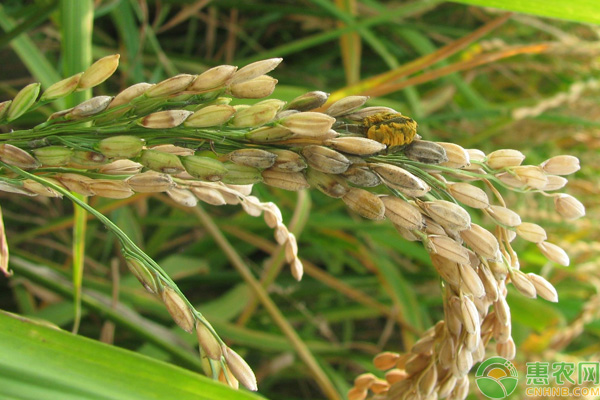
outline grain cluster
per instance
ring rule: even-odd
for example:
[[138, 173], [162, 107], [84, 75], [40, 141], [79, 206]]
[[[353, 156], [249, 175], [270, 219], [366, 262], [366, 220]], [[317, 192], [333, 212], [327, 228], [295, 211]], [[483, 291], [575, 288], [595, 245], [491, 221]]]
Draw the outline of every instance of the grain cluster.
[[[556, 213], [567, 220], [583, 217], [586, 208], [570, 194], [557, 193], [567, 182], [566, 176], [579, 170], [579, 160], [567, 155], [553, 157], [539, 165], [524, 165], [525, 155], [514, 149], [501, 149], [488, 154], [453, 143], [426, 141], [417, 134], [417, 122], [387, 107], [365, 107], [366, 96], [350, 96], [327, 105], [327, 94], [320, 91], [309, 92], [287, 103], [277, 99], [260, 100], [250, 105], [236, 104], [235, 98], [258, 99], [271, 95], [277, 81], [268, 74], [282, 59], [268, 59], [239, 68], [225, 64], [196, 75], [181, 74], [155, 84], [138, 83], [113, 96], [97, 96], [67, 110], [58, 111], [36, 128], [8, 133], [0, 137], [0, 190], [27, 196], [61, 197], [57, 187], [83, 195], [122, 199], [141, 193], [166, 193], [175, 203], [192, 208], [200, 202], [218, 206], [239, 204], [248, 215], [262, 216], [283, 248], [293, 276], [300, 281], [303, 271], [295, 236], [286, 229], [279, 207], [251, 195], [252, 185], [263, 184], [293, 192], [313, 188], [328, 196], [341, 199], [352, 212], [371, 220], [389, 220], [404, 240], [423, 242], [442, 281], [445, 318], [427, 331], [407, 354], [384, 352], [374, 358], [375, 367], [386, 372], [381, 378], [369, 373], [357, 376], [348, 399], [465, 399], [469, 388], [467, 374], [474, 364], [484, 359], [492, 339], [500, 356], [510, 359], [515, 355], [509, 307], [506, 300], [508, 284], [527, 297], [558, 301], [558, 295], [552, 284], [540, 275], [523, 272], [511, 242], [516, 238], [535, 243], [547, 260], [566, 266], [570, 261], [565, 251], [549, 241], [543, 227], [521, 220], [521, 216], [507, 205], [499, 189], [553, 198]], [[254, 391], [257, 387], [253, 371], [239, 355], [224, 344], [210, 324], [195, 310], [173, 282], [142, 258], [125, 255], [128, 267], [146, 289], [162, 300], [175, 322], [186, 332], [196, 331], [202, 353], [219, 372], [221, 379], [236, 388], [238, 382]], [[0, 104], [0, 123], [9, 123], [33, 108], [69, 94], [98, 85], [117, 69], [118, 55], [103, 58], [83, 72], [59, 82], [40, 94], [40, 84], [27, 85], [11, 100]], [[24, 178], [14, 171], [25, 170], [44, 180]]]

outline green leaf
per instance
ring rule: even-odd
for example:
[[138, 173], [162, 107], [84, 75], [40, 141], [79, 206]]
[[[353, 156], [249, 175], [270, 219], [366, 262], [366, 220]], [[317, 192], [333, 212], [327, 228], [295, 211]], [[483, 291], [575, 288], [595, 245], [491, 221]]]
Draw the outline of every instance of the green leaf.
[[246, 306], [248, 297], [250, 296], [250, 290], [246, 284], [238, 284], [231, 289], [224, 293], [218, 298], [212, 301], [206, 302], [197, 306], [198, 311], [199, 310], [211, 321], [219, 320], [224, 321], [229, 321], [239, 315]]
[[57, 7], [58, 0], [53, 0], [42, 7], [39, 5], [32, 5], [28, 7], [31, 9], [35, 8], [35, 12], [30, 12], [25, 20], [23, 20], [16, 26], [5, 34], [0, 37], [0, 48], [2, 48], [24, 32], [30, 31], [46, 20], [47, 20], [49, 16]]
[[[64, 59], [63, 64], [63, 73], [67, 77], [83, 71], [90, 66], [92, 60], [91, 47], [93, 24], [93, 16], [94, 8], [92, 0], [60, 0], [60, 7], [61, 35], [61, 48]], [[90, 98], [92, 94], [90, 88], [82, 91], [74, 92], [65, 99], [68, 106], [72, 107]]]
[[204, 260], [197, 257], [193, 257], [180, 254], [172, 254], [165, 258], [160, 260], [160, 264], [168, 275], [175, 280], [185, 279], [183, 278], [205, 275], [209, 273], [210, 268], [208, 263]]
[[169, 399], [188, 400], [237, 399], [244, 400], [261, 399], [262, 397], [242, 390], [238, 391], [194, 373], [135, 353], [42, 325], [0, 310], [0, 355], [0, 397], [15, 399], [108, 400]]
[[545, 17], [556, 18], [574, 21], [600, 24], [600, 9], [597, 0], [574, 0], [570, 1], [558, 0], [530, 0], [526, 1], [520, 0], [452, 0], [459, 3], [503, 9], [504, 10], [535, 15]]
[[507, 301], [510, 308], [513, 321], [536, 330], [540, 332], [550, 327], [558, 325], [563, 327], [565, 323], [564, 317], [552, 304], [541, 299], [530, 299], [521, 295], [515, 290], [510, 289], [507, 297]]
[[[47, 88], [52, 84], [60, 80], [60, 76], [53, 66], [30, 38], [26, 34], [22, 34], [10, 41], [10, 45], [34, 78], [42, 83], [42, 87]], [[0, 5], [0, 28], [7, 32], [18, 28], [19, 25], [7, 14], [2, 5]]]
[[127, 207], [123, 207], [117, 209], [111, 213], [110, 217], [117, 226], [122, 227], [123, 232], [137, 245], [143, 248], [144, 247], [143, 234], [142, 230], [138, 221], [132, 209]]
[[418, 329], [423, 329], [423, 322], [420, 310], [419, 301], [415, 292], [411, 287], [411, 285], [405, 278], [397, 266], [390, 262], [388, 258], [380, 257], [376, 259], [378, 271], [382, 276], [385, 283], [389, 286], [391, 295], [395, 305], [399, 307], [401, 314], [410, 325]]
[[143, 68], [140, 49], [144, 44], [140, 42], [140, 36], [139, 32], [141, 28], [138, 26], [133, 13], [131, 3], [122, 0], [111, 12], [111, 15], [127, 54], [126, 54], [129, 66], [125, 72], [130, 80], [135, 83], [144, 81]]

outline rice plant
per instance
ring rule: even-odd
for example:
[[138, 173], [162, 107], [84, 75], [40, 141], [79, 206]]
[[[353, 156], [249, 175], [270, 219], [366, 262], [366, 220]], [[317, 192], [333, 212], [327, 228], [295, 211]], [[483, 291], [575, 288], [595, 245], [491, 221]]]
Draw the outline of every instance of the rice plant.
[[[392, 82], [403, 70], [366, 80], [366, 90], [355, 92], [353, 85], [330, 95], [323, 86], [288, 99], [277, 98], [278, 69], [283, 58], [273, 57], [238, 65], [221, 64], [196, 73], [177, 73], [153, 83], [135, 82], [112, 94], [104, 88], [120, 69], [121, 54], [112, 54], [99, 58], [88, 67], [52, 84], [29, 83], [0, 104], [0, 189], [12, 198], [27, 197], [50, 209], [66, 199], [95, 218], [107, 232], [106, 242], [118, 242], [119, 254], [113, 259], [112, 273], [125, 267], [139, 282], [151, 304], [161, 303], [177, 326], [194, 337], [199, 349], [196, 360], [180, 355], [212, 379], [236, 389], [240, 386], [258, 392], [267, 372], [254, 373], [259, 366], [242, 356], [218, 327], [231, 328], [206, 316], [188, 282], [185, 290], [155, 256], [160, 252], [145, 246], [103, 209], [102, 199], [127, 202], [152, 197], [173, 210], [190, 210], [221, 250], [220, 262], [229, 263], [250, 289], [247, 306], [238, 311], [238, 325], [244, 325], [259, 302], [288, 341], [321, 393], [328, 398], [368, 399], [464, 399], [473, 388], [468, 375], [475, 365], [494, 355], [513, 361], [517, 354], [510, 303], [516, 295], [558, 303], [560, 294], [544, 273], [529, 272], [521, 253], [528, 243], [537, 249], [534, 257], [543, 257], [551, 264], [569, 266], [570, 258], [553, 235], [519, 205], [526, 201], [554, 204], [554, 216], [570, 222], [586, 216], [585, 205], [564, 190], [568, 177], [581, 169], [578, 156], [556, 154], [541, 161], [535, 153], [530, 162], [523, 149], [466, 147], [459, 136], [436, 139], [416, 115], [368, 96], [384, 95], [404, 87], [406, 81]], [[296, 192], [299, 210], [308, 194], [333, 198], [323, 207], [347, 207], [347, 221], [372, 220], [372, 226], [386, 229], [386, 238], [401, 249], [425, 253], [435, 275], [429, 277], [439, 292], [439, 317], [433, 313], [429, 323], [414, 326], [405, 320], [405, 310], [391, 310], [375, 299], [303, 261], [302, 236], [298, 234], [296, 213], [287, 225], [284, 208], [290, 204], [286, 192]], [[375, 349], [372, 365], [353, 366], [347, 375], [355, 374], [353, 384], [334, 382], [330, 373], [265, 290], [285, 261], [297, 288], [302, 288], [305, 272], [364, 305], [380, 310], [401, 327], [401, 348]], [[225, 205], [234, 206], [250, 217], [261, 217], [278, 247], [271, 250], [274, 261], [259, 280], [253, 276], [261, 272], [239, 256], [244, 246], [233, 247], [209, 212]], [[359, 256], [358, 263], [380, 276], [378, 287], [390, 286], [397, 273]], [[9, 277], [10, 224], [4, 223], [0, 245], [0, 269]], [[79, 327], [82, 297], [74, 269], [75, 332]], [[374, 252], [376, 237], [350, 230], [360, 247], [363, 239]], [[540, 46], [525, 46], [501, 52], [501, 56], [542, 51]], [[525, 107], [512, 111], [516, 121], [543, 111]], [[43, 121], [28, 125], [28, 116], [54, 108]], [[73, 102], [73, 95], [92, 89], [104, 94]], [[13, 278], [36, 271], [19, 261]], [[232, 224], [228, 233], [244, 238], [244, 231]], [[74, 219], [73, 226], [85, 227], [85, 213]], [[581, 314], [577, 327], [593, 318], [591, 312]], [[255, 235], [245, 235], [249, 243], [265, 246]], [[489, 27], [506, 22], [508, 15], [489, 22]], [[323, 251], [342, 251], [325, 242]], [[165, 245], [159, 234], [153, 244]], [[332, 229], [324, 222], [318, 229]]]

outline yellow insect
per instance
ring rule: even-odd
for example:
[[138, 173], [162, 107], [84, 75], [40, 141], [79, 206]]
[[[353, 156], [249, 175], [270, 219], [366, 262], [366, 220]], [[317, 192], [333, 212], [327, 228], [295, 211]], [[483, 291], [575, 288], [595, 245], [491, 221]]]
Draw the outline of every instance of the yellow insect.
[[417, 131], [417, 123], [411, 118], [402, 115], [398, 113], [380, 113], [364, 118], [361, 122], [366, 131], [366, 136], [371, 139], [387, 145], [389, 148], [403, 146], [409, 144], [415, 139]]

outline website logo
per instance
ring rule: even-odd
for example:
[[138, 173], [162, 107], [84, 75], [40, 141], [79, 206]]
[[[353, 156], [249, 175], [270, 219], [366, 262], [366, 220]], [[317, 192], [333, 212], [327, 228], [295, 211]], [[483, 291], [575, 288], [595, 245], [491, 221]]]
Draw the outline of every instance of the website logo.
[[518, 374], [516, 369], [511, 362], [501, 357], [492, 357], [481, 363], [476, 372], [476, 383], [482, 394], [491, 399], [504, 399], [514, 392], [518, 383]]

